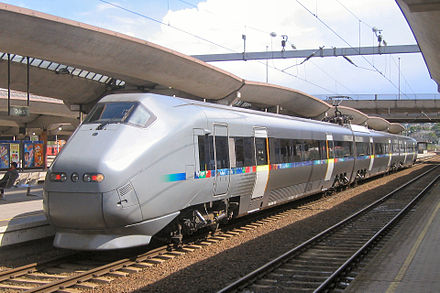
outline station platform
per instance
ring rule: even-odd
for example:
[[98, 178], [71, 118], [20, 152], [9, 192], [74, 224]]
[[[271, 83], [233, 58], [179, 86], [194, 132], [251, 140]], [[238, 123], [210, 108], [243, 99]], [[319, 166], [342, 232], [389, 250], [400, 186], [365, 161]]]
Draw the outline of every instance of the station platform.
[[382, 249], [373, 257], [362, 271], [347, 288], [344, 292], [381, 292], [392, 293], [397, 292], [401, 293], [412, 292], [440, 292], [440, 255], [439, 251], [440, 235], [440, 183], [437, 183], [429, 193], [424, 196], [420, 203], [403, 222], [402, 224], [395, 227], [396, 231], [392, 235], [391, 239], [387, 241]]
[[42, 201], [42, 196], [43, 190], [42, 185], [34, 186], [30, 191], [31, 195], [27, 195], [27, 188], [16, 188], [10, 189], [5, 192], [5, 200], [0, 200], [0, 247], [48, 237], [54, 235], [54, 230], [49, 224], [43, 212]]

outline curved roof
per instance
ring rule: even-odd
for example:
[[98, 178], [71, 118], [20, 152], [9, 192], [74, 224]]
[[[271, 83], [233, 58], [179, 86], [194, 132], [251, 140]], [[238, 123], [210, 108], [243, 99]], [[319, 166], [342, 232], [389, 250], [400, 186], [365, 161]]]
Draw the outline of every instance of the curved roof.
[[[344, 106], [338, 106], [338, 109], [342, 114], [350, 116], [353, 118], [351, 121], [353, 124], [360, 125], [365, 125], [365, 123], [368, 119], [368, 115], [356, 109]], [[335, 106], [333, 106], [327, 113], [334, 115], [336, 110]]]
[[[36, 129], [45, 129], [49, 131], [49, 134], [58, 134], [59, 132], [58, 127], [62, 126], [63, 131], [68, 128], [73, 129], [79, 125], [78, 113], [69, 110], [63, 102], [58, 100], [39, 97], [30, 97], [29, 116], [7, 116], [7, 96], [5, 91], [0, 91], [0, 135], [18, 135], [20, 126], [30, 129], [35, 129], [31, 132], [39, 133]], [[26, 97], [15, 92], [11, 93], [11, 106], [27, 106]]]
[[[24, 56], [30, 56], [30, 90], [33, 94], [61, 99], [67, 104], [81, 104], [85, 110], [105, 94], [116, 91], [143, 91], [178, 96], [191, 99], [206, 99], [212, 101], [230, 102], [240, 92], [240, 100], [265, 108], [279, 105], [281, 113], [318, 119], [333, 107], [327, 103], [300, 91], [277, 85], [244, 80], [230, 73], [194, 58], [143, 40], [105, 29], [23, 8], [0, 3], [0, 51], [11, 53], [11, 89], [26, 91], [26, 74], [27, 60]], [[367, 123], [369, 127], [378, 130], [387, 130], [390, 124], [383, 119], [375, 117], [367, 119], [366, 115], [352, 108], [340, 107], [342, 112], [354, 117], [354, 123], [359, 124]], [[0, 53], [0, 74], [7, 77], [7, 54]], [[0, 79], [0, 87], [7, 87], [7, 78]]]
[[[225, 97], [239, 88], [243, 82], [241, 78], [194, 58], [140, 39], [78, 22], [6, 4], [0, 4], [0, 51], [53, 61], [65, 65], [107, 75], [115, 79], [122, 79], [128, 84], [153, 90], [159, 86], [162, 90], [175, 89], [202, 98], [217, 100]], [[75, 93], [64, 91], [53, 91], [51, 96], [59, 98], [71, 103], [86, 103], [97, 99], [95, 91], [101, 91], [101, 96], [106, 88], [101, 86], [95, 86], [95, 90], [86, 89], [92, 93], [81, 98]], [[33, 93], [44, 95], [46, 84], [54, 84], [51, 80], [56, 78], [54, 72], [47, 72], [42, 85], [34, 84]], [[70, 76], [60, 78], [66, 80], [72, 77]], [[6, 64], [2, 63], [3, 71]], [[14, 88], [19, 90], [23, 88]]]
[[379, 131], [387, 131], [390, 125], [390, 123], [386, 120], [380, 117], [370, 116], [368, 117], [367, 123], [368, 127]]
[[250, 81], [245, 81], [244, 85], [240, 90], [241, 96], [240, 100], [260, 105], [271, 106], [280, 106], [284, 112], [301, 117], [312, 118], [317, 117], [330, 109], [331, 105], [317, 98], [300, 91], [277, 85]]
[[405, 130], [405, 128], [402, 124], [398, 123], [390, 123], [390, 125], [388, 129], [389, 132], [393, 134], [398, 134]]
[[420, 48], [431, 77], [437, 84], [440, 92], [440, 55], [438, 54], [438, 50], [440, 42], [440, 36], [437, 29], [440, 27], [440, 4], [438, 0], [396, 0], [396, 1], [410, 26]]

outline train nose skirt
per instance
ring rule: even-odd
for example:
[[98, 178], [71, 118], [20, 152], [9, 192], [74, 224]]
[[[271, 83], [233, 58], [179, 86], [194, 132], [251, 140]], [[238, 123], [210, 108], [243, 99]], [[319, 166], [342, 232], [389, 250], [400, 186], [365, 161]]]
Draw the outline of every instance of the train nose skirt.
[[101, 234], [83, 234], [68, 232], [57, 232], [53, 243], [55, 247], [70, 249], [81, 250], [103, 250], [118, 249], [132, 247], [136, 246], [147, 245], [151, 241], [151, 236], [145, 235], [123, 235]]

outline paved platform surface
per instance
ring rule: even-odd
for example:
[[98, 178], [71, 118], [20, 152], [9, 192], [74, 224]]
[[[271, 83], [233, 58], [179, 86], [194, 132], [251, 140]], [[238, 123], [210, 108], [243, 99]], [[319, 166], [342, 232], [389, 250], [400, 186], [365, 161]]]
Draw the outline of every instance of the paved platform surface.
[[42, 196], [43, 190], [42, 185], [31, 189], [31, 196], [27, 196], [26, 193], [27, 189], [25, 188], [10, 189], [5, 192], [5, 200], [0, 200], [0, 246], [4, 246], [46, 237], [53, 235], [53, 229], [49, 224], [42, 210]]
[[403, 225], [396, 226], [396, 230], [392, 237], [350, 285], [344, 292], [381, 292], [392, 293], [397, 292], [401, 293], [426, 292], [440, 292], [440, 183], [437, 183], [433, 189], [424, 197], [417, 208], [413, 210], [409, 218], [404, 221]]

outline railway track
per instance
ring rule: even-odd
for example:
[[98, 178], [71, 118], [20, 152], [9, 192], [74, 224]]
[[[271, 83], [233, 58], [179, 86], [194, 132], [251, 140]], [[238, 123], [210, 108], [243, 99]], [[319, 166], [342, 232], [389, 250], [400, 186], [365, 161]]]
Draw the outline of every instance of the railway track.
[[261, 213], [253, 214], [249, 217], [240, 219], [225, 226], [215, 234], [204, 237], [196, 237], [190, 240], [180, 249], [171, 249], [167, 246], [158, 247], [146, 252], [135, 254], [111, 261], [94, 257], [93, 254], [81, 253], [74, 254], [44, 262], [35, 263], [20, 267], [11, 270], [0, 272], [0, 291], [15, 292], [80, 292], [84, 289], [94, 289], [104, 284], [108, 284], [118, 277], [125, 277], [131, 273], [135, 273], [164, 262], [170, 259], [235, 236], [257, 228], [270, 222], [277, 221], [285, 216], [289, 215], [290, 211], [314, 206], [326, 200], [326, 196], [316, 195], [268, 210]]
[[289, 251], [219, 291], [219, 293], [232, 292], [327, 292], [343, 290], [354, 277], [349, 275], [351, 271], [356, 265], [377, 243], [412, 207], [440, 177], [438, 165], [416, 177], [365, 208], [317, 235], [311, 239]]
[[311, 200], [307, 199], [295, 205], [282, 206], [263, 213], [254, 215], [246, 219], [242, 219], [224, 227], [212, 235], [207, 236], [200, 235], [190, 238], [184, 246], [178, 249], [172, 249], [168, 246], [161, 246], [149, 251], [113, 261], [100, 260], [91, 254], [77, 253], [42, 262], [29, 264], [6, 271], [0, 272], [0, 291], [15, 292], [66, 292], [71, 293], [80, 292], [84, 289], [94, 289], [103, 284], [108, 284], [118, 277], [125, 277], [131, 273], [135, 273], [173, 258], [246, 232], [257, 228], [269, 222], [278, 220], [288, 214], [291, 209], [309, 204]]

